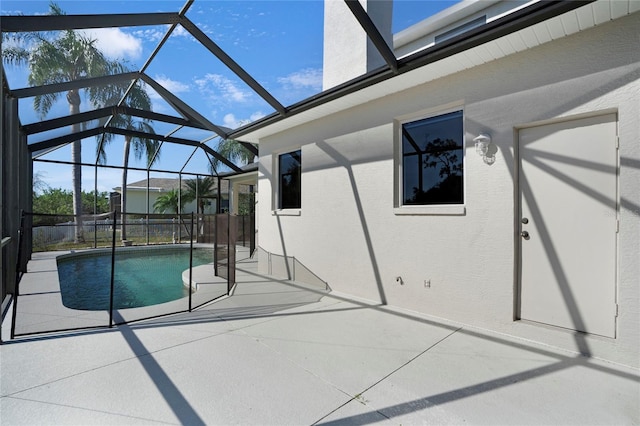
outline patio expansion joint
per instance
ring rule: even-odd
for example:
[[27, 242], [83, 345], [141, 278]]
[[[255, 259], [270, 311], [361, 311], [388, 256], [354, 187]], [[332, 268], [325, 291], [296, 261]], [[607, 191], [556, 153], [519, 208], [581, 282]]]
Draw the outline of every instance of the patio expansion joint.
[[[351, 397], [350, 399], [344, 403], [314, 422], [313, 425], [317, 424], [329, 416], [342, 408], [351, 402], [355, 401], [361, 404], [368, 406], [366, 399], [363, 396], [366, 392], [372, 389], [390, 377], [416, 360], [446, 340], [453, 335], [459, 332], [464, 327], [459, 327], [454, 330], [425, 349], [389, 373], [387, 374], [371, 385], [355, 395], [351, 395], [347, 392], [341, 389], [337, 389]], [[386, 419], [391, 420], [388, 416], [372, 407], [371, 407], [375, 412]]]
[[45, 382], [3, 395], [0, 396], [3, 398], [9, 398], [24, 399], [15, 396], [15, 395], [55, 383], [96, 371], [126, 362], [149, 356], [153, 357], [153, 355], [172, 349], [193, 343], [216, 337], [230, 333], [230, 330], [218, 333], [208, 333], [208, 335], [184, 342], [175, 344], [159, 349], [152, 351], [147, 351], [146, 353], [138, 354], [115, 361], [91, 368]]
[[[240, 333], [245, 337], [254, 341], [276, 355], [281, 356], [289, 362], [302, 370], [333, 388], [348, 397], [350, 398], [345, 404], [352, 400], [353, 396], [349, 392], [345, 391], [323, 377], [317, 374], [285, 355], [268, 344], [261, 338], [254, 336], [247, 332], [249, 329], [271, 322], [281, 320], [286, 316], [286, 310], [284, 315], [273, 317], [225, 332], [226, 333]], [[343, 303], [344, 301], [340, 300], [336, 300], [331, 303], [305, 312], [302, 314], [310, 314], [321, 313], [329, 307]], [[230, 318], [219, 317], [223, 321], [232, 321], [236, 319]]]
[[3, 396], [2, 399], [11, 399], [42, 404], [53, 406], [61, 407], [70, 408], [87, 412], [94, 413], [98, 413], [107, 414], [111, 416], [116, 416], [123, 419], [125, 422], [127, 419], [132, 420], [139, 420], [147, 422], [152, 422], [158, 424], [162, 424], [173, 425], [178, 423], [165, 422], [155, 419], [147, 418], [122, 414], [103, 410], [92, 409], [88, 408], [82, 407], [66, 404], [55, 403], [33, 399], [24, 398], [13, 396]]

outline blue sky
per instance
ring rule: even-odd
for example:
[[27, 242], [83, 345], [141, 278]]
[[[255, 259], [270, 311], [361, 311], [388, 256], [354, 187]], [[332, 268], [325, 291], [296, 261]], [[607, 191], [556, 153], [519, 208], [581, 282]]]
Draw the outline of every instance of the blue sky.
[[[284, 105], [289, 105], [320, 92], [322, 81], [323, 2], [318, 0], [278, 1], [220, 1], [196, 0], [186, 15], [192, 21]], [[272, 113], [273, 109], [179, 26], [145, 72], [216, 124], [232, 128]], [[126, 60], [132, 69], [141, 68], [169, 26], [152, 27], [116, 28], [86, 31], [109, 58]], [[64, 1], [57, 2], [67, 14], [178, 12], [184, 6], [184, 1], [159, 1], [155, 0], [117, 1], [96, 0]], [[452, 5], [457, 1], [395, 0], [393, 8], [393, 32], [398, 32]], [[2, 15], [35, 15], [48, 13], [48, 1], [3, 0], [0, 6]], [[35, 162], [34, 168], [51, 187], [70, 188], [70, 167]], [[157, 168], [168, 170], [180, 170], [194, 149], [165, 144]], [[120, 184], [120, 170], [99, 169], [98, 190], [109, 191]], [[28, 69], [5, 66], [11, 89], [27, 86]], [[115, 139], [106, 150], [109, 164], [122, 165], [122, 142]], [[32, 108], [32, 99], [23, 99], [20, 106], [22, 124], [39, 120]], [[199, 153], [187, 163], [184, 172], [206, 172], [207, 159]], [[154, 111], [172, 115], [178, 114], [150, 89]], [[212, 133], [183, 128], [173, 135], [201, 141]], [[95, 162], [95, 140], [84, 140], [83, 145], [83, 162]], [[63, 93], [60, 100], [46, 118], [62, 116], [69, 112]], [[94, 188], [94, 170], [86, 167], [83, 171], [83, 186], [87, 191]], [[69, 160], [70, 150], [67, 146], [45, 157], [54, 160]], [[156, 132], [162, 134], [170, 132], [176, 126], [154, 123]], [[146, 173], [130, 172], [128, 182], [145, 179]], [[52, 134], [31, 135], [29, 142], [50, 138]], [[131, 160], [130, 165], [144, 167], [139, 161]], [[84, 101], [80, 109], [85, 112], [90, 106]], [[56, 134], [65, 134], [68, 129], [61, 129]], [[214, 148], [216, 139], [207, 143]], [[154, 177], [171, 177], [155, 173]]]

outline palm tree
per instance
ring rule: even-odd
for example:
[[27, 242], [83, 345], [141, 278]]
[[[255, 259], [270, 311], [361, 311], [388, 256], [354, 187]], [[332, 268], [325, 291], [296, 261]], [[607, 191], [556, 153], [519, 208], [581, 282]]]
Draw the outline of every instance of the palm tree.
[[[218, 143], [216, 150], [218, 153], [235, 164], [242, 166], [254, 162], [256, 156], [237, 141], [232, 139], [221, 139]], [[217, 158], [213, 158], [212, 163], [210, 168], [212, 173], [216, 172], [221, 162]]]
[[171, 189], [170, 191], [158, 197], [154, 203], [154, 211], [161, 213], [164, 213], [168, 210], [173, 213], [178, 214], [184, 207], [186, 200], [180, 197], [179, 189]]
[[215, 198], [217, 195], [217, 185], [215, 181], [212, 177], [207, 176], [203, 178], [197, 176], [196, 179], [190, 179], [185, 181], [186, 190], [183, 196], [187, 202], [197, 200], [198, 211], [203, 215], [206, 203], [206, 199], [211, 198]]
[[[28, 82], [30, 86], [37, 86], [72, 81], [84, 78], [100, 76], [120, 72], [121, 67], [118, 61], [109, 61], [96, 46], [96, 41], [71, 30], [64, 30], [52, 38], [45, 34], [35, 33], [21, 37], [33, 43], [30, 49], [19, 45], [3, 51], [3, 61], [13, 64], [29, 64]], [[72, 164], [73, 208], [76, 222], [74, 242], [83, 242], [81, 189], [82, 178], [81, 173], [81, 145], [79, 140], [72, 142]], [[48, 114], [61, 92], [34, 96], [34, 108], [42, 120]], [[71, 89], [66, 94], [70, 114], [79, 114], [81, 101], [80, 89]], [[84, 90], [90, 101], [97, 101], [103, 88], [91, 87]], [[62, 9], [55, 3], [51, 3], [49, 15], [64, 15]], [[75, 133], [81, 131], [81, 124], [73, 124], [71, 131]]]
[[[131, 147], [133, 147], [135, 159], [139, 160], [146, 155], [147, 168], [159, 160], [160, 141], [149, 138], [126, 135], [124, 144], [121, 199], [121, 240], [126, 241], [127, 185], [128, 167]], [[155, 132], [149, 119], [143, 119], [139, 120], [129, 115], [124, 116], [119, 114], [111, 117], [110, 124], [115, 127], [152, 134]], [[145, 88], [137, 81], [123, 101], [123, 105], [151, 112], [151, 101]], [[103, 106], [112, 105], [118, 103], [126, 91], [126, 87], [122, 85], [112, 85], [105, 98], [100, 102]], [[97, 157], [101, 163], [106, 161], [105, 146], [112, 141], [115, 135], [107, 132], [103, 137], [103, 143], [97, 145]], [[104, 124], [107, 120], [103, 120], [100, 124]]]
[[34, 195], [47, 189], [49, 189], [49, 185], [45, 182], [44, 177], [45, 173], [41, 171], [39, 172], [35, 172], [33, 175], [32, 185], [33, 189], [33, 193]]

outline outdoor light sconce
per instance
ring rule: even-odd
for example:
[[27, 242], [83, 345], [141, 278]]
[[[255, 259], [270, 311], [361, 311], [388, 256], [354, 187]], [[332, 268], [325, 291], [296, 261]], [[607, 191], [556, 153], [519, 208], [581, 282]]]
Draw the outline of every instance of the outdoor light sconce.
[[474, 141], [477, 154], [480, 155], [485, 163], [490, 165], [494, 163], [495, 159], [495, 155], [491, 154], [488, 154], [490, 143], [491, 145], [491, 137], [487, 134], [482, 133], [472, 140]]
[[476, 143], [475, 144], [476, 151], [479, 155], [484, 157], [487, 154], [489, 146], [491, 142], [491, 139], [489, 135], [485, 134], [481, 134], [472, 140]]

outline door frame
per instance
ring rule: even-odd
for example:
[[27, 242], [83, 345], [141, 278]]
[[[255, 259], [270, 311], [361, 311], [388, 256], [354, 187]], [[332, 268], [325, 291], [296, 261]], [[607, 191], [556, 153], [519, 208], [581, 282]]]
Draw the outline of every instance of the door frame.
[[[521, 227], [522, 209], [520, 173], [521, 169], [520, 136], [521, 131], [525, 129], [607, 115], [614, 114], [616, 127], [616, 162], [615, 169], [616, 180], [615, 209], [616, 221], [618, 225], [615, 240], [615, 281], [614, 285], [615, 303], [619, 307], [618, 292], [618, 287], [620, 270], [619, 265], [619, 237], [620, 215], [620, 168], [619, 133], [619, 111], [615, 107], [601, 110], [520, 124], [513, 127], [514, 191], [513, 190], [514, 202], [513, 239], [514, 245], [514, 280], [513, 321], [521, 321], [525, 323], [560, 331], [568, 331], [563, 327], [540, 323], [521, 318], [522, 270], [522, 246]], [[615, 328], [615, 334], [613, 338], [597, 335], [599, 338], [614, 339], [618, 338], [618, 316], [616, 311]]]

